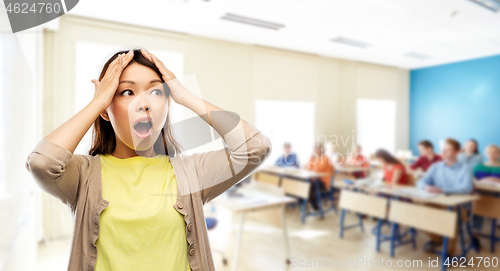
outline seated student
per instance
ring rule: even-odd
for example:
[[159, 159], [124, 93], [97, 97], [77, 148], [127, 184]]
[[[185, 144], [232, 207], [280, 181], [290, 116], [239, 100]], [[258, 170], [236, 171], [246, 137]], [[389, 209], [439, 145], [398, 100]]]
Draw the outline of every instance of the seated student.
[[419, 142], [418, 146], [420, 154], [420, 156], [417, 161], [416, 161], [409, 167], [413, 170], [417, 170], [415, 169], [421, 168], [424, 172], [434, 163], [442, 160], [441, 156], [435, 153], [434, 152], [433, 145], [430, 141], [426, 140], [422, 140], [424, 141]]
[[[468, 164], [460, 162], [457, 157], [460, 151], [460, 143], [453, 139], [447, 138], [442, 148], [442, 155], [443, 161], [440, 161], [433, 164], [431, 166], [417, 184], [417, 187], [431, 193], [462, 194], [470, 194], [473, 189], [473, 183], [472, 172]], [[442, 237], [438, 235], [427, 233], [430, 236], [431, 240], [426, 250], [430, 251], [442, 244]], [[447, 251], [449, 255], [453, 255], [456, 238], [450, 238]], [[468, 219], [464, 212], [463, 219]], [[465, 211], [463, 207], [461, 211]]]
[[383, 149], [380, 149], [375, 152], [375, 157], [383, 164], [384, 178], [385, 182], [389, 184], [406, 184], [406, 170], [404, 165], [400, 161], [387, 151]]
[[[353, 150], [351, 154], [348, 158], [343, 164], [343, 166], [352, 166], [365, 168], [369, 168], [369, 166], [368, 159], [362, 153], [362, 146], [358, 144], [358, 145], [354, 146]], [[357, 179], [366, 177], [366, 170], [361, 170], [352, 173], [355, 178]]]
[[482, 163], [483, 159], [478, 150], [478, 144], [476, 140], [472, 139], [471, 139], [466, 142], [463, 150], [458, 156], [458, 161], [462, 162], [463, 163], [467, 163], [471, 169], [472, 170], [477, 164]]
[[285, 142], [284, 145], [284, 154], [278, 158], [275, 162], [275, 165], [281, 167], [294, 167], [299, 168], [299, 163], [297, 157], [295, 153], [291, 151], [291, 145], [289, 142]]
[[327, 143], [328, 155], [332, 164], [341, 164], [343, 156], [342, 155], [340, 152], [336, 151], [336, 146], [332, 141]]
[[[500, 149], [498, 146], [491, 144], [486, 147], [485, 152], [488, 161], [476, 165], [473, 170], [473, 175], [476, 180], [480, 182], [496, 182], [500, 183], [500, 164], [499, 160], [500, 156]], [[472, 215], [472, 226], [476, 231], [480, 231], [484, 223], [484, 218], [480, 216]], [[473, 241], [480, 245], [479, 242], [478, 234], [474, 233]]]
[[307, 169], [313, 171], [321, 173], [328, 173], [328, 175], [318, 178], [313, 179], [311, 185], [309, 193], [309, 200], [314, 210], [318, 210], [319, 208], [317, 201], [317, 192], [315, 183], [318, 183], [319, 187], [321, 191], [326, 191], [330, 189], [331, 183], [331, 178], [334, 172], [334, 168], [330, 161], [329, 157], [324, 153], [324, 149], [323, 144], [318, 142], [314, 146], [314, 152], [311, 157], [307, 166]]

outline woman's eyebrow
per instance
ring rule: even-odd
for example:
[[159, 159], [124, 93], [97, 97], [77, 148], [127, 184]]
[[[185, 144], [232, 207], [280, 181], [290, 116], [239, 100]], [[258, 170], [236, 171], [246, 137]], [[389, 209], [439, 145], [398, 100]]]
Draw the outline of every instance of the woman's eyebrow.
[[[149, 84], [157, 83], [161, 83], [163, 82], [159, 79], [154, 79], [150, 81]], [[135, 83], [134, 81], [126, 80], [122, 80], [124, 81], [120, 81], [119, 84], [124, 83], [136, 84]]]

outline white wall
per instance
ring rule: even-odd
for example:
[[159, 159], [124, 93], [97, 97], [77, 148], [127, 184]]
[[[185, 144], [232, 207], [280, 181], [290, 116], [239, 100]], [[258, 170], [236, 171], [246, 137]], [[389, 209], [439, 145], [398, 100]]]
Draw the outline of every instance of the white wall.
[[409, 71], [402, 69], [338, 59], [246, 44], [242, 44], [191, 36], [186, 65], [186, 73], [196, 73], [204, 98], [228, 110], [234, 110], [250, 122], [254, 123], [254, 100], [269, 100], [312, 101], [316, 103], [315, 130], [316, 138], [331, 140], [337, 136], [340, 146], [344, 141], [348, 146], [339, 148], [342, 152], [349, 146], [356, 135], [356, 100], [360, 98], [383, 99], [395, 100], [397, 108], [396, 135], [396, 149], [408, 149], [408, 115]]
[[0, 108], [3, 112], [1, 122], [3, 155], [6, 157], [1, 166], [3, 167], [0, 182], [3, 182], [0, 200], [1, 231], [0, 236], [0, 270], [4, 271], [17, 270], [15, 271], [34, 270], [37, 257], [37, 238], [40, 233], [37, 226], [40, 221], [36, 211], [40, 200], [40, 194], [25, 167], [25, 162], [41, 133], [41, 85], [42, 27], [37, 27], [18, 33], [12, 34], [6, 12], [2, 10], [0, 14], [0, 31], [2, 47], [0, 52], [2, 77], [1, 86], [2, 104]]

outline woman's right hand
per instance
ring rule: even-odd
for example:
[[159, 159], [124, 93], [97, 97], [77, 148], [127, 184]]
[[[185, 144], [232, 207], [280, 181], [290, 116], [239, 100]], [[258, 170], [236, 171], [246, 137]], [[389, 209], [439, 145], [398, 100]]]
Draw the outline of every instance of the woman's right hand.
[[119, 84], [119, 79], [123, 70], [128, 64], [132, 59], [134, 55], [134, 51], [131, 49], [128, 53], [124, 53], [115, 58], [108, 67], [104, 76], [100, 82], [96, 79], [92, 79], [91, 81], [95, 86], [95, 91], [93, 101], [94, 102], [101, 106], [104, 111], [110, 104], [114, 96]]

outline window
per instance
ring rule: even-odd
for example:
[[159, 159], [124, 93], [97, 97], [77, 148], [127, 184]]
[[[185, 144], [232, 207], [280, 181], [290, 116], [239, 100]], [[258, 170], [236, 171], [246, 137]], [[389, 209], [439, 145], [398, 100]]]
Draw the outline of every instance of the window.
[[[75, 114], [82, 109], [92, 100], [95, 90], [93, 83], [90, 82], [91, 79], [98, 79], [103, 66], [108, 59], [116, 52], [130, 47], [79, 41], [76, 44], [76, 53], [75, 100]], [[168, 63], [168, 69], [179, 77], [183, 76], [183, 54], [179, 53], [175, 53], [157, 50], [149, 50], [156, 56], [164, 62], [162, 63]], [[91, 147], [92, 135], [93, 126], [87, 132], [77, 147], [74, 153], [83, 154], [87, 154]], [[179, 111], [181, 106], [174, 104], [170, 110], [172, 115], [181, 115], [173, 113]], [[85, 52], [92, 52], [91, 54]]]
[[312, 148], [314, 143], [315, 104], [311, 102], [279, 101], [267, 100], [256, 100], [256, 127], [268, 136], [273, 146], [273, 150], [270, 156], [264, 164], [273, 164], [283, 152], [282, 146], [286, 142], [290, 142], [292, 146], [292, 151], [296, 153], [300, 162], [301, 167], [305, 166], [312, 152]]
[[395, 136], [396, 114], [396, 105], [395, 101], [391, 100], [365, 99], [357, 99], [357, 123], [358, 141], [363, 147], [363, 152], [370, 154], [375, 152], [379, 148], [385, 149], [392, 153], [395, 151]]

